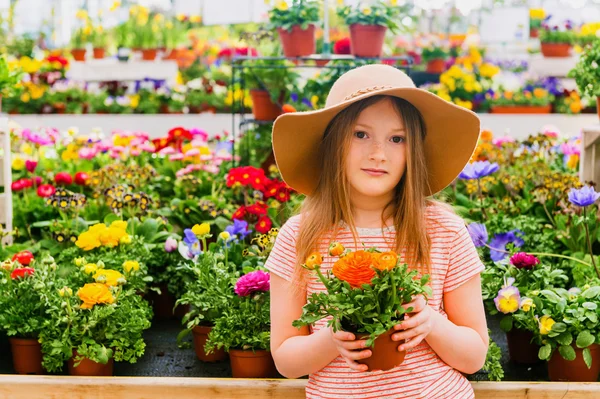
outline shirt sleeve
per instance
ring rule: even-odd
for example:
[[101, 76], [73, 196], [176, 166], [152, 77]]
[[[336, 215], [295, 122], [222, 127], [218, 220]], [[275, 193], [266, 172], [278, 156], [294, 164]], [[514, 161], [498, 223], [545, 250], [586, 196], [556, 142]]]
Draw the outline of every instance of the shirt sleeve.
[[449, 292], [459, 287], [473, 277], [482, 272], [485, 268], [480, 258], [477, 250], [464, 224], [461, 224], [453, 241], [449, 245], [449, 263], [444, 286], [444, 293]]
[[294, 224], [292, 220], [288, 220], [281, 228], [277, 236], [275, 243], [267, 260], [265, 266], [270, 272], [288, 281], [292, 281], [297, 261], [296, 244], [296, 232], [293, 225]]

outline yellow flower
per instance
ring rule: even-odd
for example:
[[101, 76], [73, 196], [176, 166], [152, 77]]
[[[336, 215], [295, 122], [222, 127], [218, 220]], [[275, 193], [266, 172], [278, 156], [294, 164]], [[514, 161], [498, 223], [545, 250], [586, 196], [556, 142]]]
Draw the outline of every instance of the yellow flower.
[[73, 293], [71, 288], [67, 287], [64, 287], [59, 290], [59, 296], [61, 297], [65, 297], [65, 296], [69, 297], [72, 296]]
[[121, 6], [121, 2], [119, 1], [114, 1], [110, 8], [110, 11], [113, 12]]
[[185, 14], [184, 14], [181, 13], [176, 15], [176, 19], [179, 21], [184, 21], [186, 17]]
[[281, 11], [285, 11], [288, 10], [288, 5], [286, 1], [284, 0], [280, 0], [275, 7]]
[[551, 331], [552, 327], [555, 323], [555, 321], [549, 316], [545, 315], [544, 314], [539, 321], [540, 334], [542, 335], [546, 335]]
[[548, 92], [544, 89], [540, 88], [535, 88], [533, 92], [533, 95], [537, 98], [543, 98], [547, 93]]
[[33, 153], [33, 147], [27, 143], [23, 143], [21, 146], [20, 151], [28, 155], [32, 155]]
[[19, 157], [15, 157], [12, 161], [12, 169], [19, 171], [24, 169], [25, 165], [25, 161], [23, 158]]
[[192, 231], [196, 236], [201, 237], [210, 234], [210, 225], [207, 223], [203, 223], [200, 225], [197, 224], [192, 227]]
[[126, 221], [122, 221], [118, 220], [117, 221], [113, 221], [110, 226], [112, 228], [124, 230], [126, 230], [128, 225]]
[[315, 107], [316, 109], [319, 99], [319, 97], [317, 95], [313, 95], [311, 98], [311, 103], [314, 109]]
[[225, 241], [226, 241], [231, 237], [229, 232], [225, 231], [219, 234], [219, 238]]
[[460, 99], [456, 99], [455, 102], [456, 105], [463, 107], [470, 110], [473, 108], [473, 105], [471, 101], [464, 101]]
[[93, 277], [96, 281], [99, 277], [103, 276], [106, 280], [105, 284], [109, 286], [117, 286], [117, 280], [124, 277], [121, 273], [115, 270], [108, 269], [104, 269], [96, 272]]
[[521, 309], [522, 310], [526, 312], [529, 312], [530, 309], [535, 306], [532, 299], [530, 298], [525, 297], [521, 299], [520, 307]]
[[363, 15], [370, 15], [372, 10], [371, 9], [370, 7], [363, 7], [361, 11], [362, 11]]
[[83, 20], [85, 20], [88, 18], [88, 14], [86, 10], [81, 9], [76, 12], [76, 18]]
[[572, 154], [567, 161], [566, 166], [571, 169], [576, 169], [579, 164], [579, 155], [577, 154]]
[[130, 98], [130, 104], [133, 109], [134, 107], [134, 109], [138, 107], [140, 99], [140, 96], [138, 95], [132, 95], [128, 97]]
[[190, 16], [190, 22], [195, 23], [200, 23], [202, 21], [202, 17], [199, 15], [194, 15]]
[[132, 240], [131, 236], [127, 234], [127, 235], [121, 237], [119, 241], [122, 244], [129, 244], [133, 241]]
[[322, 256], [317, 252], [313, 252], [315, 253], [310, 254], [303, 265], [306, 269], [310, 270], [314, 270], [316, 266], [320, 266], [323, 262]]
[[125, 261], [123, 264], [123, 268], [125, 272], [129, 274], [132, 270], [134, 271], [138, 271], [140, 267], [139, 262], [135, 261]]
[[89, 251], [96, 248], [100, 247], [102, 244], [99, 239], [98, 235], [94, 233], [88, 231], [80, 234], [76, 242], [75, 241], [76, 246], [84, 250], [85, 251]]
[[490, 78], [494, 76], [500, 72], [500, 68], [492, 64], [486, 63], [480, 67], [479, 71], [482, 77]]
[[111, 304], [115, 302], [115, 299], [107, 285], [103, 284], [95, 283], [84, 284], [84, 287], [80, 288], [77, 294], [80, 299], [83, 303], [80, 307], [83, 309], [89, 309], [93, 308], [97, 304]]
[[84, 35], [89, 36], [92, 32], [92, 27], [89, 25], [88, 25], [83, 28], [83, 33]]
[[541, 20], [545, 18], [545, 10], [542, 8], [533, 8], [529, 10], [530, 18], [535, 19], [539, 19]]
[[83, 268], [83, 272], [89, 275], [96, 273], [98, 269], [98, 267], [96, 264], [92, 263], [87, 263]]

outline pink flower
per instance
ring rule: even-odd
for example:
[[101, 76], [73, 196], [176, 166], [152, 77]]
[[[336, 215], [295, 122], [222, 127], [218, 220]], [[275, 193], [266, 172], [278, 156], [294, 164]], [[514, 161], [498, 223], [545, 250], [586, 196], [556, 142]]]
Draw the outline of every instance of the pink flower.
[[200, 150], [196, 148], [191, 148], [193, 149], [188, 150], [185, 154], [186, 157], [191, 157], [195, 156], [200, 155]]
[[149, 143], [144, 143], [140, 147], [139, 146], [140, 150], [147, 152], [152, 153], [155, 151], [155, 147], [153, 144]]
[[110, 153], [110, 157], [114, 159], [116, 159], [120, 158], [120, 154], [117, 152], [111, 151]]
[[169, 253], [174, 251], [178, 249], [178, 242], [172, 237], [170, 237], [166, 240], [165, 245], [165, 251]]
[[496, 139], [493, 139], [493, 144], [498, 147], [502, 147], [505, 143], [511, 143], [515, 142], [515, 139], [512, 137], [508, 136], [504, 136]]
[[219, 173], [219, 167], [215, 165], [205, 165], [204, 168], [205, 171], [210, 173], [217, 174]]
[[79, 157], [79, 158], [84, 159], [90, 160], [94, 158], [97, 155], [98, 151], [98, 147], [90, 148], [85, 148], [85, 147], [80, 149], [78, 153]]
[[35, 170], [37, 166], [38, 162], [30, 160], [26, 160], [25, 165], [26, 168], [28, 172], [33, 173]]
[[44, 146], [49, 145], [53, 143], [53, 141], [50, 135], [37, 132], [33, 132], [29, 129], [24, 129], [22, 133], [22, 137], [26, 140], [32, 143], [37, 145]]
[[133, 148], [132, 150], [131, 148], [130, 154], [133, 156], [139, 156], [141, 154], [141, 150], [138, 148]]
[[53, 186], [49, 184], [43, 184], [38, 187], [37, 191], [37, 195], [40, 197], [45, 198], [51, 196], [56, 192], [56, 188]]
[[190, 134], [195, 137], [194, 138], [198, 137], [199, 138], [203, 141], [206, 142], [208, 138], [208, 134], [204, 131], [196, 128], [192, 128], [191, 130], [190, 128]]
[[557, 138], [560, 132], [560, 131], [557, 126], [551, 125], [546, 125], [542, 127], [542, 133], [548, 137], [553, 138]]
[[565, 155], [580, 155], [581, 153], [580, 146], [570, 142], [569, 143], [565, 143], [561, 144], [561, 152]]
[[176, 153], [169, 156], [169, 160], [172, 161], [182, 160], [184, 157], [184, 155], [180, 153]]
[[245, 297], [250, 295], [256, 292], [268, 292], [270, 288], [270, 278], [269, 274], [261, 270], [256, 270], [245, 275], [239, 278], [236, 284], [235, 288], [235, 292], [238, 296]]
[[121, 146], [115, 146], [110, 149], [114, 152], [119, 153], [121, 153], [125, 151], [125, 147]]
[[510, 259], [511, 264], [513, 264], [516, 268], [520, 269], [524, 269], [531, 270], [536, 265], [540, 263], [539, 259], [533, 255], [528, 254], [524, 252], [516, 252]]
[[160, 155], [168, 155], [175, 154], [176, 152], [174, 148], [170, 147], [166, 147], [162, 149], [157, 153]]

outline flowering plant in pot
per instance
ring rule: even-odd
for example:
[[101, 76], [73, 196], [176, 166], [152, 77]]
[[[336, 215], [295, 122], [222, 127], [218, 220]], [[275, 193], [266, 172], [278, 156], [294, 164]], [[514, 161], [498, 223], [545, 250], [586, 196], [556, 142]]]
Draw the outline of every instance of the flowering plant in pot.
[[433, 46], [427, 47], [422, 49], [421, 55], [424, 63], [426, 63], [426, 71], [430, 73], [443, 73], [446, 68], [445, 62], [449, 58], [450, 54], [449, 50], [441, 46], [431, 45]]
[[43, 365], [50, 373], [62, 370], [64, 362], [68, 360], [69, 372], [74, 375], [91, 375], [112, 376], [113, 361], [127, 361], [134, 364], [145, 352], [145, 344], [142, 334], [145, 329], [149, 328], [152, 312], [147, 302], [134, 289], [128, 288], [126, 279], [122, 275], [115, 279], [118, 272], [105, 270], [105, 274], [94, 274], [95, 277], [83, 276], [88, 282], [81, 286], [72, 288], [67, 285], [48, 293], [45, 300], [49, 307], [47, 318], [40, 336], [44, 356]]
[[315, 37], [315, 26], [320, 20], [320, 15], [321, 2], [314, 0], [293, 0], [289, 6], [287, 2], [283, 0], [276, 0], [275, 4], [269, 11], [270, 24], [272, 29], [277, 29], [282, 44], [284, 55], [287, 57], [307, 56], [315, 53], [316, 46]]
[[77, 28], [73, 33], [71, 40], [71, 53], [75, 61], [85, 61], [86, 49], [85, 50], [86, 45], [90, 42], [93, 34], [93, 28], [91, 24], [91, 21], [84, 10], [79, 10], [77, 13], [77, 17], [81, 22]]
[[340, 18], [349, 26], [350, 30], [351, 50], [352, 54], [358, 57], [381, 57], [386, 31], [389, 28], [392, 32], [396, 33], [400, 30], [400, 26], [396, 22], [401, 14], [407, 10], [406, 6], [401, 6], [389, 4], [383, 0], [379, 0], [372, 3], [360, 2], [353, 6], [342, 6], [338, 8], [337, 13]]
[[488, 102], [491, 109], [491, 113], [550, 113], [551, 109], [551, 105], [555, 97], [542, 87], [536, 87], [529, 85], [521, 91], [503, 91], [494, 93], [492, 97]]
[[48, 305], [44, 300], [44, 291], [53, 290], [56, 274], [56, 264], [51, 257], [43, 258], [42, 262], [36, 262], [30, 251], [21, 251], [13, 256], [13, 260], [9, 259], [0, 264], [0, 314], [0, 329], [5, 331], [10, 338], [12, 348], [14, 369], [18, 374], [42, 374], [44, 371], [42, 367], [42, 353], [38, 339], [47, 318]]
[[269, 274], [262, 270], [258, 269], [249, 272], [238, 279], [234, 288], [235, 295], [228, 308], [223, 312], [223, 316], [217, 319], [209, 335], [205, 350], [210, 351], [221, 348], [229, 353], [233, 376], [235, 378], [267, 378], [276, 376], [276, 369], [270, 351], [270, 298], [269, 294], [270, 284]]
[[549, 25], [548, 21], [544, 21], [539, 35], [541, 44], [541, 50], [544, 57], [569, 57], [571, 48], [575, 41], [576, 36], [574, 31], [572, 31], [572, 27], [570, 21], [567, 21], [560, 25]]
[[595, 40], [593, 43], [585, 47], [574, 69], [568, 72], [568, 77], [574, 78], [581, 93], [586, 96], [597, 98], [597, 110], [599, 118], [600, 116], [600, 85], [597, 84], [600, 79], [600, 40]]
[[108, 31], [107, 33], [101, 23], [94, 27], [93, 26], [93, 31], [91, 35], [91, 42], [93, 46], [94, 58], [96, 59], [100, 59], [104, 58], [106, 49], [108, 45], [109, 38]]
[[539, 31], [546, 16], [544, 8], [533, 9], [533, 8], [529, 10], [529, 23], [530, 37], [535, 38], [539, 37]]
[[413, 296], [422, 295], [427, 298], [433, 293], [428, 285], [429, 275], [418, 276], [417, 270], [409, 270], [407, 264], [402, 264], [397, 254], [392, 251], [383, 253], [374, 248], [352, 252], [345, 249], [340, 243], [332, 242], [329, 248], [329, 255], [339, 257], [331, 269], [325, 275], [321, 272], [322, 256], [318, 253], [311, 254], [302, 266], [315, 272], [327, 291], [310, 295], [300, 318], [292, 323], [297, 328], [310, 324], [327, 317], [331, 317], [327, 325], [332, 327], [334, 332], [342, 330], [356, 333], [358, 338], [367, 340], [367, 346], [373, 347], [372, 357], [360, 361], [369, 366], [369, 370], [388, 370], [402, 363], [405, 353], [397, 350], [398, 342], [392, 341], [391, 336], [394, 331], [394, 326], [403, 320], [405, 314], [410, 312], [412, 308], [405, 309], [402, 305], [411, 302]]

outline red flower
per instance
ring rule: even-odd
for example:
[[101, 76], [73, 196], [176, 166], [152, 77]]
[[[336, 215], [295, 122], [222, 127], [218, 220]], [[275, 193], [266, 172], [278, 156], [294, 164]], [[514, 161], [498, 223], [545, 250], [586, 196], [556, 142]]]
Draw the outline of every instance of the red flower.
[[267, 214], [267, 205], [263, 203], [256, 203], [246, 207], [246, 211], [250, 214], [256, 215], [258, 216], [262, 216]]
[[26, 188], [31, 186], [31, 181], [28, 179], [20, 179], [11, 183], [11, 190], [17, 192], [15, 191], [20, 191]]
[[290, 200], [290, 193], [289, 189], [284, 185], [281, 185], [278, 190], [276, 198], [279, 202], [284, 203]]
[[346, 37], [335, 42], [334, 46], [333, 47], [334, 54], [343, 54], [347, 55], [351, 54], [350, 39], [349, 37]]
[[25, 165], [28, 172], [33, 173], [35, 170], [38, 164], [38, 161], [26, 160]]
[[52, 196], [56, 191], [56, 188], [50, 184], [43, 184], [38, 187], [37, 191], [37, 195], [40, 197], [44, 198]]
[[182, 127], [175, 127], [168, 132], [168, 136], [170, 140], [176, 140], [174, 141], [186, 139], [190, 140], [193, 138], [190, 132], [186, 129]]
[[85, 172], [77, 172], [75, 175], [75, 184], [83, 186], [87, 184], [87, 182], [89, 179], [89, 175]]
[[29, 251], [28, 250], [24, 250], [17, 253], [12, 257], [12, 261], [16, 261], [20, 263], [20, 264], [24, 266], [28, 266], [34, 258], [33, 254]]
[[271, 198], [276, 196], [279, 188], [281, 184], [282, 183], [276, 180], [272, 180], [267, 184], [264, 191], [263, 192], [264, 197], [267, 198]]
[[246, 211], [246, 207], [242, 206], [237, 210], [236, 210], [232, 216], [232, 219], [235, 220], [243, 220], [245, 217], [247, 212]]
[[60, 172], [55, 175], [55, 183], [58, 185], [71, 185], [73, 182], [72, 176], [69, 173], [65, 172]]
[[37, 186], [35, 187], [39, 187], [43, 182], [43, 179], [39, 176], [35, 176], [30, 179], [31, 184]]
[[243, 186], [251, 185], [255, 190], [264, 190], [264, 186], [269, 182], [265, 175], [263, 170], [250, 166], [246, 167], [242, 167], [234, 168], [230, 170], [227, 176], [227, 186], [231, 188], [234, 184], [239, 183]]
[[257, 222], [255, 226], [257, 232], [261, 233], [262, 234], [266, 234], [270, 230], [272, 226], [272, 222], [268, 216], [262, 216]]
[[156, 138], [158, 139], [153, 139], [152, 142], [155, 148], [155, 152], [158, 152], [169, 145], [169, 139], [167, 138]]
[[510, 259], [511, 264], [513, 264], [516, 268], [520, 269], [524, 269], [531, 270], [536, 265], [540, 263], [539, 259], [533, 255], [528, 254], [524, 252], [516, 252]]
[[33, 275], [35, 271], [33, 268], [25, 267], [21, 268], [17, 268], [12, 271], [11, 276], [12, 279], [20, 278], [24, 278], [28, 275]]

